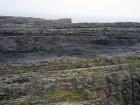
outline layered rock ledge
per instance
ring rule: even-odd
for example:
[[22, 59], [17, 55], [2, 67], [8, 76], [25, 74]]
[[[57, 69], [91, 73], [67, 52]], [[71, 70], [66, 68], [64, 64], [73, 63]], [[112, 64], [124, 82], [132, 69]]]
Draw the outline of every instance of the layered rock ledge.
[[[140, 33], [140, 23], [133, 23], [129, 22], [125, 23], [72, 23], [70, 19], [48, 20], [36, 18], [24, 17], [13, 17], [1, 16], [0, 19], [0, 48], [1, 62], [14, 62], [16, 58], [17, 59], [19, 63], [20, 62], [28, 60], [38, 60], [47, 59], [51, 57], [61, 57], [66, 56], [83, 57], [106, 56], [132, 55], [139, 55], [140, 39], [139, 35]], [[19, 55], [20, 59], [19, 59], [15, 57]]]
[[129, 22], [125, 23], [72, 23], [70, 19], [48, 20], [36, 18], [26, 17], [15, 17], [1, 16], [0, 19], [0, 105], [139, 105], [140, 101], [140, 59], [139, 55], [140, 51], [140, 23], [133, 23]]

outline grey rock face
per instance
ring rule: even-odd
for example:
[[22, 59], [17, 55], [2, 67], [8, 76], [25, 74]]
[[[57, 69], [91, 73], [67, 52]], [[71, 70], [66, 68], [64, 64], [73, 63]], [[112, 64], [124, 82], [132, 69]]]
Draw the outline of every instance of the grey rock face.
[[[100, 56], [105, 55], [113, 56], [111, 55], [131, 54], [131, 53], [135, 55], [139, 50], [140, 36], [139, 38], [140, 30], [140, 23], [71, 23], [71, 19], [48, 20], [35, 18], [15, 17], [7, 17], [1, 16], [0, 19], [0, 53], [1, 59], [0, 57], [1, 62], [11, 62], [15, 61], [20, 62], [18, 61], [24, 58], [26, 59], [26, 57], [33, 61], [33, 58], [42, 59], [42, 58], [46, 59], [50, 56], [58, 56], [56, 57], [65, 56], [88, 57]], [[42, 55], [38, 54], [38, 52], [43, 52], [44, 54]], [[13, 55], [19, 56], [19, 59], [14, 57]]]
[[2, 50], [3, 48], [3, 51], [16, 51], [17, 47], [16, 49], [17, 45], [14, 39], [4, 38], [3, 37], [0, 43], [1, 47]]
[[54, 90], [52, 89], [56, 88], [56, 84], [52, 83], [50, 84], [44, 85], [43, 90], [45, 91]]
[[[71, 19], [48, 20], [31, 18], [17, 17], [0, 17], [0, 63], [25, 63], [23, 64], [14, 64], [10, 65], [6, 64], [1, 64], [0, 69], [0, 105], [132, 105], [135, 101], [135, 103], [139, 103], [139, 89], [140, 85], [139, 74], [140, 76], [139, 61], [140, 63], [139, 57], [135, 54], [139, 55], [140, 41], [140, 23], [71, 23]], [[46, 62], [45, 60], [50, 58], [63, 56], [90, 57], [100, 57], [95, 60], [86, 59], [80, 60], [79, 58], [73, 59], [71, 63], [70, 59], [51, 60]], [[127, 62], [125, 62], [125, 59], [117, 57], [107, 57], [109, 58], [104, 60], [102, 56], [108, 54], [109, 56], [113, 55], [119, 56], [122, 54], [127, 55], [131, 54], [135, 55], [133, 60], [127, 59], [126, 58]], [[132, 69], [133, 65], [139, 68]], [[122, 64], [120, 63], [129, 63], [131, 64]], [[45, 62], [37, 62], [43, 60]], [[94, 66], [102, 66], [100, 67], [92, 67]], [[78, 101], [78, 103], [74, 103], [74, 101]], [[36, 61], [33, 63], [26, 63]], [[73, 103], [68, 103], [70, 101]], [[132, 79], [132, 75], [134, 76]], [[131, 93], [135, 93], [134, 95]]]
[[5, 28], [16, 29], [27, 29], [40, 28], [38, 29], [44, 28], [42, 29], [47, 28], [62, 28], [69, 27], [71, 23], [71, 19], [65, 19], [51, 20], [47, 20], [39, 18], [34, 18], [28, 17], [24, 18], [26, 17], [9, 17], [1, 16], [0, 19], [0, 28], [4, 28], [7, 29]]

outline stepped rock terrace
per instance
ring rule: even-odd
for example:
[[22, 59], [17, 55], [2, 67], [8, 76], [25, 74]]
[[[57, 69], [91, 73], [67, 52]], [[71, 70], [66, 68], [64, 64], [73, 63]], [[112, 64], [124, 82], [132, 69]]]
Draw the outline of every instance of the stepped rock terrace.
[[0, 63], [4, 63], [2, 62], [9, 63], [13, 62], [16, 63], [22, 63], [24, 62], [38, 60], [36, 61], [43, 60], [47, 60], [48, 58], [57, 57], [85, 57], [110, 56], [139, 55], [140, 39], [139, 35], [140, 31], [140, 23], [130, 23], [132, 22], [124, 23], [72, 23], [70, 19], [48, 20], [36, 18], [18, 17], [9, 17], [1, 16], [0, 19], [0, 55], [2, 56], [0, 59]]
[[26, 17], [22, 17], [0, 16], [0, 105], [140, 105], [140, 43], [140, 23], [133, 23], [129, 22], [125, 23], [72, 23], [71, 19], [63, 18], [65, 19], [52, 20], [48, 20], [37, 18]]

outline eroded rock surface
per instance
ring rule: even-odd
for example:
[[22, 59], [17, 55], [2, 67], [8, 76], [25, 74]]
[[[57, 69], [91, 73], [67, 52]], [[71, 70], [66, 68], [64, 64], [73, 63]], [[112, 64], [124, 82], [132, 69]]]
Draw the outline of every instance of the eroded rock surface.
[[140, 65], [140, 59], [139, 55], [140, 51], [140, 23], [75, 23], [71, 23], [71, 19], [48, 20], [36, 18], [24, 17], [9, 17], [1, 16], [0, 19], [0, 105], [139, 105], [140, 103]]
[[[140, 40], [139, 33], [140, 35], [140, 23], [71, 23], [71, 19], [48, 20], [42, 19], [33, 18], [17, 17], [7, 17], [1, 16], [0, 19], [0, 48], [1, 62], [12, 62], [19, 63], [27, 61], [41, 60], [45, 60], [49, 58], [50, 56], [53, 57], [74, 56], [75, 57], [87, 57], [108, 56], [131, 55], [139, 54]], [[18, 56], [17, 58], [15, 57]]]

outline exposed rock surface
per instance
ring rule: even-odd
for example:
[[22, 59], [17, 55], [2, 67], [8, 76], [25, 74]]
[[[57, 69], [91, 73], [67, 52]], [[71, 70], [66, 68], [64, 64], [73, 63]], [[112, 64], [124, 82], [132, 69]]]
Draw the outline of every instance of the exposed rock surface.
[[[140, 40], [140, 23], [84, 23], [71, 23], [71, 19], [48, 20], [35, 18], [15, 17], [7, 17], [1, 16], [0, 19], [0, 48], [1, 62], [16, 62], [16, 63], [29, 60], [43, 60], [47, 59], [51, 56], [55, 57], [66, 56], [87, 57], [102, 56], [106, 55], [109, 56], [120, 55], [124, 55], [139, 54]], [[18, 58], [15, 57], [19, 55], [24, 57]], [[17, 62], [15, 60], [16, 58]], [[7, 54], [8, 51], [8, 56]]]
[[140, 68], [140, 59], [139, 55], [140, 51], [140, 23], [75, 23], [71, 23], [71, 19], [48, 20], [36, 18], [14, 17], [1, 16], [0, 19], [0, 105], [139, 105], [140, 101]]

